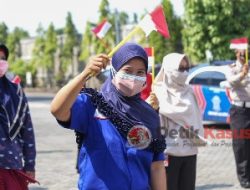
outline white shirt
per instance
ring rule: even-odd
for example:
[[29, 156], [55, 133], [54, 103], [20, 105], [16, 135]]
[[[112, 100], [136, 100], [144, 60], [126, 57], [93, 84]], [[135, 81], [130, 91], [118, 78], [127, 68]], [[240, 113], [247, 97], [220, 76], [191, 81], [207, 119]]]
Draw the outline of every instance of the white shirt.
[[230, 95], [233, 101], [250, 101], [250, 73], [248, 72], [247, 76], [242, 80], [240, 80], [240, 77], [243, 65], [239, 62], [237, 60], [236, 63], [233, 64], [228, 67], [229, 68], [229, 72], [227, 72], [226, 77], [230, 85]]
[[[188, 156], [195, 155], [198, 153], [198, 149], [197, 145], [190, 139], [195, 138], [189, 134], [187, 134], [185, 129], [179, 125], [169, 119], [163, 118], [161, 118], [162, 124], [164, 123], [164, 131], [166, 138], [165, 138], [167, 146], [166, 150], [164, 152], [165, 154], [175, 156]], [[202, 131], [198, 130], [198, 134], [203, 133], [203, 129], [202, 127], [201, 129]]]

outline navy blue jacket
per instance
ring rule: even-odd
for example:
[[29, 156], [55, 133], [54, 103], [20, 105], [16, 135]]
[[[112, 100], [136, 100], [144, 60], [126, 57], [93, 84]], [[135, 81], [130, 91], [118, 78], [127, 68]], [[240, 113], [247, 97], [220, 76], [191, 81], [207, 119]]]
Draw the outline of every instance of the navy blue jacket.
[[27, 100], [21, 86], [16, 84], [12, 82], [5, 76], [0, 78], [0, 168], [5, 169], [15, 169], [29, 171], [35, 171], [35, 159], [36, 155], [35, 142], [33, 127], [30, 114]]

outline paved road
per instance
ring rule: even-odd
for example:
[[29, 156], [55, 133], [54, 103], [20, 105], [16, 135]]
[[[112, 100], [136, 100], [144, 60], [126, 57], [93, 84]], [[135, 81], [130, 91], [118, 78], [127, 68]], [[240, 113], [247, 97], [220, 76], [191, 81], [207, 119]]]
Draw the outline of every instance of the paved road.
[[[75, 137], [73, 132], [59, 127], [55, 120], [49, 112], [49, 105], [53, 95], [51, 94], [35, 94], [33, 93], [28, 95], [30, 102], [30, 107], [35, 130], [37, 146], [37, 164], [36, 171], [37, 178], [40, 182], [40, 185], [31, 185], [29, 190], [72, 190], [77, 189], [77, 180], [78, 176], [75, 169], [76, 151]], [[211, 135], [209, 135], [210, 142], [214, 142], [209, 146], [200, 148], [198, 157], [196, 190], [232, 190], [241, 189], [237, 180], [235, 170], [235, 165], [233, 155], [232, 153], [231, 140], [217, 139], [218, 140], [211, 139]], [[220, 130], [216, 130], [211, 134], [216, 135], [222, 134], [225, 129]]]
[[53, 96], [52, 94], [28, 94], [29, 103], [33, 122], [35, 130], [37, 146], [37, 157], [36, 174], [39, 181], [41, 185], [31, 185], [29, 190], [70, 190], [77, 189], [77, 180], [78, 176], [75, 169], [76, 153], [76, 146], [74, 134], [72, 131], [59, 127], [53, 116], [49, 113], [49, 105]]

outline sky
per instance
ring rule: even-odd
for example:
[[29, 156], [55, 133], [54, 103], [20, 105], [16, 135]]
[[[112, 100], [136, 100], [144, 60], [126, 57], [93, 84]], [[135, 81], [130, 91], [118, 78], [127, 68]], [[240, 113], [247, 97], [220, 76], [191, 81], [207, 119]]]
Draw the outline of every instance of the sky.
[[[84, 31], [86, 20], [96, 23], [99, 16], [98, 11], [101, 0], [0, 0], [1, 9], [0, 14], [0, 22], [4, 22], [8, 27], [11, 32], [14, 27], [18, 26], [29, 32], [30, 36], [35, 36], [39, 23], [41, 23], [46, 30], [49, 25], [52, 22], [56, 28], [64, 28], [66, 19], [67, 12], [71, 12], [73, 21], [79, 33], [83, 33]], [[109, 0], [111, 10], [117, 9], [119, 11], [124, 11], [130, 14], [135, 12], [140, 15], [144, 13], [152, 11], [156, 6], [160, 4], [161, 0]], [[179, 16], [183, 14], [183, 5], [182, 0], [171, 0], [175, 13]]]

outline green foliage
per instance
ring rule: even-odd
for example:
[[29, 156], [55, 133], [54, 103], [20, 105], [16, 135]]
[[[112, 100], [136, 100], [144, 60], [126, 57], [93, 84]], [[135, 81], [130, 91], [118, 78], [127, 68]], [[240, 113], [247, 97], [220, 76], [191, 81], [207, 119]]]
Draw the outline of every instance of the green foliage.
[[52, 70], [53, 70], [54, 64], [54, 55], [56, 51], [57, 47], [57, 37], [56, 32], [52, 23], [51, 23], [46, 33], [45, 41], [44, 58], [45, 65], [47, 69]]
[[108, 0], [102, 0], [99, 6], [100, 20], [104, 19], [105, 18], [109, 18], [110, 9], [109, 8], [109, 4]]
[[58, 28], [60, 29], [56, 29], [56, 34], [59, 35], [63, 35], [64, 31], [64, 29], [62, 28]]
[[53, 86], [55, 81], [54, 80], [54, 71], [55, 55], [57, 48], [57, 35], [54, 27], [52, 23], [51, 23], [46, 33], [45, 39], [44, 60], [44, 61], [47, 73], [46, 83], [47, 87], [49, 87]]
[[91, 31], [91, 23], [89, 22], [87, 22], [84, 34], [83, 35], [82, 41], [81, 44], [81, 48], [80, 61], [82, 61], [86, 63], [88, 58], [90, 57], [91, 53], [91, 48], [92, 44], [93, 34]]
[[68, 66], [68, 65], [72, 64], [73, 50], [74, 47], [77, 46], [78, 46], [78, 36], [77, 31], [73, 22], [72, 19], [71, 13], [68, 13], [66, 20], [66, 24], [64, 30], [64, 36], [65, 40], [63, 46], [61, 57], [62, 64], [60, 66], [61, 71], [64, 72], [67, 70]]
[[7, 46], [9, 49], [10, 54], [9, 57], [8, 61], [12, 63], [14, 62], [21, 57], [21, 47], [20, 43], [21, 39], [29, 37], [29, 36], [28, 32], [18, 27], [15, 27], [13, 31], [8, 35], [7, 42]]
[[8, 35], [8, 29], [7, 25], [3, 22], [1, 23], [0, 24], [0, 43], [6, 44], [7, 39]]
[[45, 32], [42, 26], [43, 25], [39, 25], [38, 29], [37, 30], [37, 36], [35, 40], [35, 44], [32, 53], [32, 58], [31, 63], [35, 68], [42, 67], [46, 67], [46, 63], [44, 63], [45, 46]]
[[218, 0], [214, 1], [210, 0], [185, 0], [185, 13], [184, 18], [185, 28], [183, 31], [183, 42], [185, 51], [193, 61], [197, 62], [201, 61], [205, 59], [205, 51], [209, 50], [212, 52], [214, 59], [230, 59], [233, 55], [231, 50], [229, 50], [229, 43], [232, 38], [242, 37], [246, 35], [249, 37], [250, 24], [249, 19], [250, 21], [250, 0], [241, 0], [237, 1], [229, 0]]
[[[127, 13], [125, 12], [120, 12], [119, 17], [121, 26], [122, 25], [128, 24], [129, 17]], [[135, 17], [134, 19], [136, 19]]]
[[155, 57], [156, 63], [162, 62], [162, 58], [168, 53], [173, 52], [182, 52], [183, 47], [182, 46], [181, 36], [182, 24], [181, 19], [174, 15], [174, 14], [172, 5], [169, 0], [163, 0], [162, 3], [165, 15], [169, 30], [170, 34], [170, 39], [167, 39], [162, 36], [158, 33], [157, 32], [153, 32], [151, 33], [148, 39], [149, 43], [150, 46], [154, 47], [155, 51]]
[[27, 63], [21, 59], [17, 59], [14, 63], [10, 63], [10, 71], [16, 75], [17, 75], [21, 78], [22, 82], [24, 82], [25, 84], [26, 74], [28, 67]]
[[36, 32], [37, 32], [37, 36], [36, 37], [34, 46], [32, 52], [32, 58], [30, 62], [29, 70], [32, 74], [33, 78], [37, 79], [36, 77], [37, 69], [40, 68], [44, 68], [46, 67], [46, 63], [44, 63], [44, 57], [45, 51], [44, 53], [45, 47], [45, 31], [40, 23], [39, 25]]

